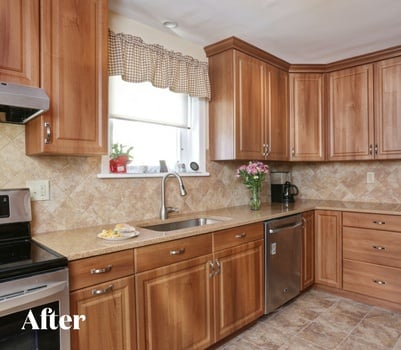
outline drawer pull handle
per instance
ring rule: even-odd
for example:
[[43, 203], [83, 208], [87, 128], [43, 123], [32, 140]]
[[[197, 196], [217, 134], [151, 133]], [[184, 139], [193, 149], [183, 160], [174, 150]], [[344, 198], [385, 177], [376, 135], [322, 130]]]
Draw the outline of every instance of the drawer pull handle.
[[110, 264], [104, 268], [95, 268], [90, 270], [90, 273], [93, 274], [100, 274], [110, 272], [112, 268], [112, 265]]
[[185, 248], [180, 248], [182, 249], [174, 250], [170, 250], [169, 254], [172, 255], [180, 255], [185, 253]]
[[385, 250], [385, 247], [373, 245], [372, 248], [376, 249], [377, 250]]
[[376, 220], [372, 222], [375, 224], [382, 225], [386, 224], [385, 223], [384, 221], [378, 221]]
[[209, 268], [209, 278], [212, 278], [213, 277], [215, 272], [214, 269], [214, 263], [211, 261], [208, 262]]
[[100, 295], [108, 293], [113, 291], [113, 285], [110, 285], [104, 289], [93, 289], [92, 291], [92, 295]]
[[219, 260], [216, 259], [215, 261], [217, 269], [217, 271], [215, 271], [214, 275], [217, 275], [221, 273], [221, 262], [220, 264]]
[[240, 239], [245, 238], [246, 237], [246, 233], [244, 232], [240, 234], [236, 234], [235, 237], [235, 238]]
[[373, 282], [379, 285], [384, 285], [387, 283], [385, 281], [377, 280], [373, 280]]

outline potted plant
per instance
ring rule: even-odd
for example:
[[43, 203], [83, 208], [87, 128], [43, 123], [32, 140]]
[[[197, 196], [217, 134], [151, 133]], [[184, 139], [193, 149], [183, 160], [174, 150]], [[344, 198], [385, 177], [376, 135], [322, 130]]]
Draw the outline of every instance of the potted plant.
[[126, 173], [127, 169], [126, 168], [127, 164], [132, 160], [132, 156], [130, 153], [134, 147], [129, 147], [121, 144], [117, 144], [117, 143], [112, 145], [112, 152], [110, 153], [110, 157], [109, 164], [110, 172], [115, 173]]

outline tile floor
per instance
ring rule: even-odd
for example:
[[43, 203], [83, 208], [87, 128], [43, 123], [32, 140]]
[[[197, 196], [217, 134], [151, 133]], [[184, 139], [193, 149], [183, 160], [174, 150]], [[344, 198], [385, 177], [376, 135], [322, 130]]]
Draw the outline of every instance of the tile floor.
[[219, 350], [264, 350], [268, 349], [281, 350], [302, 350], [306, 349], [319, 350], [335, 349], [340, 350], [385, 350], [389, 349], [401, 350], [401, 313], [392, 312], [384, 309], [367, 305], [321, 291], [312, 289], [274, 313], [260, 319], [255, 325], [221, 346]]

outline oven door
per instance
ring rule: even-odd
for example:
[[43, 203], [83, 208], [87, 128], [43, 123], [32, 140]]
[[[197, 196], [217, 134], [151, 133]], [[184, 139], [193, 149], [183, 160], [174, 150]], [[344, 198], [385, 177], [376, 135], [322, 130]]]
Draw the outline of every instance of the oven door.
[[5, 350], [70, 350], [70, 337], [69, 330], [61, 329], [58, 322], [60, 315], [69, 315], [68, 268], [63, 269], [0, 283], [0, 349]]

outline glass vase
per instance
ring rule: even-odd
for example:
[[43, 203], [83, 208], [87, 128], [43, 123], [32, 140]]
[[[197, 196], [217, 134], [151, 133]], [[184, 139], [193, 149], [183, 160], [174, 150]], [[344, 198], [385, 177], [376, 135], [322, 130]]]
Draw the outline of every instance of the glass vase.
[[250, 190], [251, 197], [250, 198], [250, 209], [253, 210], [259, 210], [261, 206], [260, 193], [260, 187], [256, 186], [255, 187], [251, 187]]

